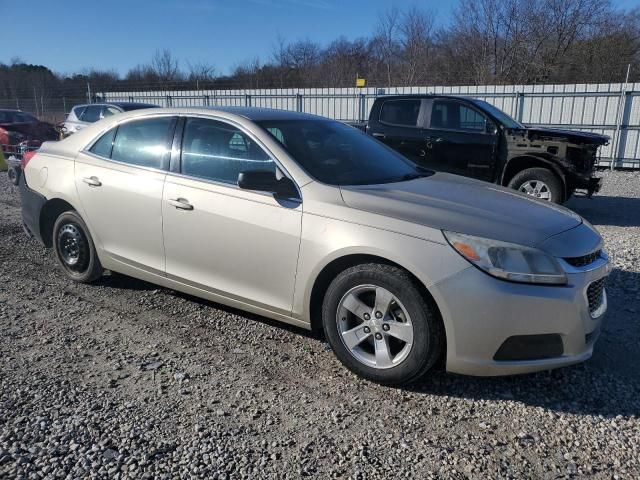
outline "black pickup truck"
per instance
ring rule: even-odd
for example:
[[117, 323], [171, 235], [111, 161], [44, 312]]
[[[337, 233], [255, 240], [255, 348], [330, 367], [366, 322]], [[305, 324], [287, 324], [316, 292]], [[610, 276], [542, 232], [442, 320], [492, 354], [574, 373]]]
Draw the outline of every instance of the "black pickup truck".
[[375, 100], [367, 125], [356, 125], [419, 165], [431, 169], [475, 178], [510, 187], [542, 199], [560, 203], [566, 201], [575, 190], [584, 190], [590, 196], [600, 189], [600, 179], [594, 177], [598, 147], [607, 144], [609, 137], [587, 132], [531, 127], [523, 125], [489, 103], [478, 99], [432, 95], [381, 96]]

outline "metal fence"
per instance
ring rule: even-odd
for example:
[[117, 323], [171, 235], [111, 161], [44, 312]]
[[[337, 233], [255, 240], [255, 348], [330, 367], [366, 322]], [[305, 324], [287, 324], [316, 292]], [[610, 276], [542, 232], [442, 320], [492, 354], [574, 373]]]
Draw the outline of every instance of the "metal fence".
[[96, 97], [100, 99], [114, 101], [137, 101], [153, 103], [163, 106], [253, 106], [292, 110], [316, 114], [343, 121], [365, 121], [376, 97], [383, 95], [431, 93], [473, 97], [482, 99], [494, 105], [525, 124], [587, 131], [605, 134], [611, 138], [609, 144], [601, 149], [599, 165], [629, 168], [640, 168], [640, 83], [631, 84], [617, 83], [612, 84], [530, 85], [447, 87], [345, 88], [263, 89], [221, 90], [175, 90], [132, 92], [101, 92]]

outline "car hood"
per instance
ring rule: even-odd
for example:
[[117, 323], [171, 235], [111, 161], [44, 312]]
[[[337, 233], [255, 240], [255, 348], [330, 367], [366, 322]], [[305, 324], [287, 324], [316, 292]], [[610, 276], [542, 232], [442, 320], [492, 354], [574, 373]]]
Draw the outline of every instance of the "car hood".
[[526, 131], [529, 137], [546, 137], [566, 139], [570, 142], [577, 144], [607, 145], [610, 140], [608, 136], [585, 131], [568, 130], [542, 127], [527, 127]]
[[410, 181], [386, 184], [361, 186], [342, 186], [341, 191], [344, 202], [350, 207], [431, 227], [535, 247], [539, 247], [548, 238], [579, 226], [582, 222], [581, 217], [563, 207], [541, 201], [499, 186], [450, 174], [436, 173], [431, 176]]

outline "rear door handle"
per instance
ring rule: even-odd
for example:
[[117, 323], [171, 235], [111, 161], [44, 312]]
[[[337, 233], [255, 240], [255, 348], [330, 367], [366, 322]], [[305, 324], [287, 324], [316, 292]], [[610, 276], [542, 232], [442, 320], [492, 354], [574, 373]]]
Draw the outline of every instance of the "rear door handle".
[[169, 198], [168, 203], [178, 209], [183, 210], [193, 210], [194, 207], [187, 200], [183, 198], [177, 198], [175, 199], [170, 199]]
[[85, 183], [90, 186], [94, 187], [98, 187], [102, 185], [102, 184], [97, 177], [93, 176], [89, 177], [85, 177], [81, 180]]
[[385, 138], [385, 134], [381, 133], [372, 133], [372, 136], [376, 138]]

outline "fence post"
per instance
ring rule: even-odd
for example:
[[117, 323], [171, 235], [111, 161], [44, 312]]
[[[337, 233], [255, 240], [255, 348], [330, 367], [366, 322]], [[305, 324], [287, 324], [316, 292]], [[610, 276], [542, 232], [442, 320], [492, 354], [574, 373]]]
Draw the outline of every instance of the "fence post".
[[209, 99], [210, 99], [209, 95], [203, 95], [203, 102], [205, 106], [209, 106], [210, 104]]
[[296, 111], [299, 112], [303, 112], [303, 106], [302, 95], [298, 93], [296, 95]]
[[620, 163], [619, 166], [623, 166], [626, 146], [628, 126], [630, 121], [632, 98], [632, 92], [626, 91], [626, 87], [621, 100], [619, 115], [617, 116], [616, 125], [612, 142], [612, 147], [611, 151], [612, 157], [610, 167], [611, 170], [615, 170], [616, 164]]
[[523, 118], [525, 95], [523, 92], [517, 92], [516, 95], [516, 115], [515, 115], [518, 122], [522, 123], [523, 119]]
[[171, 107], [172, 105], [172, 99], [171, 95], [166, 95], [166, 99], [167, 107]]
[[251, 105], [251, 95], [249, 94], [245, 94], [245, 106], [250, 107]]
[[358, 121], [361, 122], [365, 122], [367, 121], [366, 110], [366, 98], [364, 94], [360, 92], [359, 97], [359, 117]]

